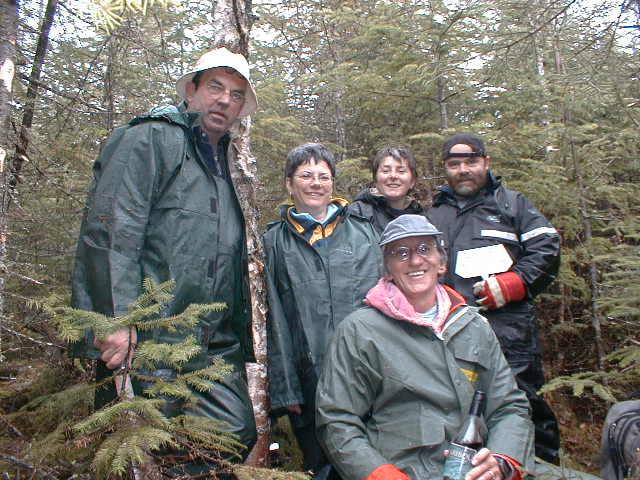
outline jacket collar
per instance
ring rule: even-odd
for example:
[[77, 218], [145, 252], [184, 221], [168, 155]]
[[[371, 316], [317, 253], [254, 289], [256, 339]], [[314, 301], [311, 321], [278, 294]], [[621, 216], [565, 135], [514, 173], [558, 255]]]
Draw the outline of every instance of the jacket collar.
[[[434, 196], [433, 201], [433, 207], [445, 204], [457, 204], [454, 190], [447, 184], [437, 187], [437, 192]], [[502, 184], [502, 176], [495, 176], [490, 169], [487, 174], [487, 182], [483, 189], [484, 195], [493, 195], [494, 191]]]
[[292, 229], [299, 235], [303, 237], [310, 245], [324, 246], [327, 240], [334, 232], [336, 228], [342, 221], [347, 212], [348, 200], [337, 196], [332, 198], [330, 203], [338, 207], [333, 213], [330, 218], [320, 223], [311, 216], [305, 216], [295, 215], [295, 206], [291, 203], [287, 203], [280, 206], [281, 219]]
[[354, 200], [372, 204], [385, 211], [392, 213], [402, 214], [409, 213], [422, 213], [422, 208], [416, 199], [409, 195], [406, 197], [409, 201], [408, 206], [404, 209], [396, 209], [391, 206], [386, 198], [374, 187], [369, 187], [358, 193]]
[[436, 301], [438, 308], [438, 313], [433, 322], [426, 321], [421, 314], [417, 313], [399, 288], [387, 277], [382, 277], [376, 285], [367, 294], [365, 300], [366, 304], [378, 310], [389, 317], [398, 320], [429, 328], [441, 339], [444, 331], [459, 317], [453, 313], [467, 305], [464, 297], [450, 287], [440, 284], [436, 285]]
[[[162, 105], [154, 107], [147, 113], [134, 118], [128, 124], [133, 125], [149, 120], [156, 120], [161, 119], [188, 129], [193, 130], [197, 139], [201, 133], [201, 115], [197, 112], [187, 112], [187, 105], [186, 101], [182, 101], [179, 105]], [[225, 152], [229, 144], [231, 136], [228, 131], [221, 139], [219, 145], [223, 145]]]

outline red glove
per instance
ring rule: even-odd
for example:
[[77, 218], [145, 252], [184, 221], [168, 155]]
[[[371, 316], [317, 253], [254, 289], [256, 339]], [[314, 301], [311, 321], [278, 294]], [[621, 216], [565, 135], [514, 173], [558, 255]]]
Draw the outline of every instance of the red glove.
[[503, 460], [508, 465], [507, 468], [511, 471], [507, 472], [503, 471], [502, 463], [500, 467], [503, 478], [510, 480], [523, 480], [526, 473], [523, 469], [521, 464], [516, 460], [506, 455], [502, 454], [493, 453], [492, 455], [498, 459]]
[[365, 480], [411, 480], [402, 470], [398, 469], [395, 465], [391, 464], [383, 464], [374, 470]]
[[492, 276], [473, 285], [473, 293], [479, 299], [475, 302], [480, 306], [480, 310], [489, 310], [501, 308], [509, 302], [518, 301], [524, 299], [526, 295], [526, 287], [524, 283], [517, 273], [509, 271]]

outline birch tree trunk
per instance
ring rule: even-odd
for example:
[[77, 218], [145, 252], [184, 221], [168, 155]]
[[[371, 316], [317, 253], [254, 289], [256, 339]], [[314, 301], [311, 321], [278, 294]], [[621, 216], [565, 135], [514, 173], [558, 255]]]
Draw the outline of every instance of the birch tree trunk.
[[55, 16], [58, 0], [48, 0], [43, 21], [41, 27], [27, 90], [21, 126], [14, 159], [11, 165], [11, 178], [9, 184], [11, 189], [15, 188], [19, 181], [20, 175], [24, 162], [28, 160], [27, 150], [29, 144], [30, 130], [33, 123], [33, 119], [42, 69], [49, 41], [49, 33]]
[[447, 100], [445, 96], [445, 85], [446, 81], [441, 74], [436, 79], [437, 91], [437, 98], [440, 114], [440, 127], [441, 131], [447, 130], [449, 128], [448, 117]]
[[[7, 162], [10, 140], [10, 103], [12, 95], [12, 85], [15, 72], [16, 45], [18, 16], [16, 0], [0, 0], [0, 323], [4, 318], [5, 285], [7, 270], [6, 248], [8, 225], [8, 208], [10, 196]], [[2, 345], [0, 335], [0, 363], [4, 360]]]
[[544, 153], [546, 159], [552, 149], [551, 132], [550, 126], [551, 122], [549, 106], [547, 102], [551, 99], [548, 83], [546, 77], [545, 62], [544, 64], [546, 40], [544, 30], [540, 31], [537, 18], [532, 18], [529, 23], [532, 33], [532, 45], [537, 77], [538, 82], [542, 90], [542, 94], [543, 102], [540, 106], [540, 124], [546, 132], [545, 139], [545, 146]]
[[[255, 466], [268, 466], [270, 422], [269, 418], [268, 385], [266, 362], [267, 353], [266, 344], [266, 286], [263, 273], [264, 267], [264, 256], [259, 229], [259, 212], [256, 193], [259, 184], [256, 162], [250, 151], [250, 119], [246, 118], [241, 124], [238, 133], [233, 140], [234, 157], [229, 166], [233, 182], [244, 214], [249, 264], [249, 276], [253, 317], [252, 324], [256, 364], [247, 364], [247, 372], [249, 383], [249, 391], [253, 405], [258, 435], [258, 440], [246, 463]], [[252, 24], [251, 9], [251, 0], [220, 0], [215, 3], [213, 15], [214, 24], [217, 28], [212, 47], [225, 46], [235, 52], [248, 56], [249, 32]]]

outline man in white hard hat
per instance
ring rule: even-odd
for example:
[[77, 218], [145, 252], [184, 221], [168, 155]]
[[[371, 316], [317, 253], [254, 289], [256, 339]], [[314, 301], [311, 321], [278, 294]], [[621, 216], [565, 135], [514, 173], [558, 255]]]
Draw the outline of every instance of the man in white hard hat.
[[[149, 277], [158, 283], [171, 279], [175, 281], [174, 298], [161, 316], [177, 315], [193, 303], [225, 302], [227, 309], [207, 315], [198, 323], [195, 333], [203, 350], [182, 368], [181, 374], [210, 366], [217, 357], [233, 367], [235, 372], [216, 382], [208, 392], [194, 391], [198, 402], [188, 408], [178, 401], [168, 401], [165, 410], [169, 416], [184, 414], [203, 416], [222, 421], [222, 428], [236, 435], [248, 453], [256, 438], [255, 424], [243, 364], [253, 358], [251, 335], [244, 220], [229, 174], [231, 126], [240, 118], [256, 112], [257, 104], [246, 58], [223, 47], [204, 53], [194, 68], [181, 77], [176, 84], [177, 92], [184, 101], [180, 106], [159, 107], [115, 130], [94, 165], [94, 178], [81, 228], [74, 271], [72, 300], [74, 307], [113, 316], [123, 315], [142, 292], [143, 280]], [[138, 332], [124, 328], [102, 339], [90, 338], [75, 350], [97, 360], [97, 378], [105, 378], [124, 364], [138, 342], [150, 339], [160, 343], [176, 344], [195, 332], [169, 332], [165, 330]], [[114, 398], [116, 392], [99, 389], [95, 402], [99, 407]], [[141, 373], [166, 379], [175, 378], [176, 372], [169, 368]], [[133, 390], [141, 396], [148, 385], [133, 371]], [[189, 459], [184, 471], [194, 472], [193, 467], [197, 460]]]

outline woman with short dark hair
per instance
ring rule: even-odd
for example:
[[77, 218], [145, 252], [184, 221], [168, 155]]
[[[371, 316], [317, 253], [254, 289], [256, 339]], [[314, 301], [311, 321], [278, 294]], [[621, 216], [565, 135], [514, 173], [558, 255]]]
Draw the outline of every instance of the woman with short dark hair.
[[328, 343], [335, 329], [344, 317], [362, 305], [365, 294], [376, 282], [382, 267], [381, 252], [377, 245], [378, 236], [368, 221], [348, 214], [346, 200], [333, 196], [335, 169], [334, 156], [322, 144], [310, 143], [295, 148], [289, 153], [284, 170], [285, 182], [291, 202], [281, 206], [281, 220], [270, 225], [264, 236], [264, 243], [267, 262], [267, 279], [269, 308], [268, 331], [268, 363], [272, 412], [276, 415], [288, 414], [304, 456], [305, 469], [319, 474], [329, 468], [315, 437], [315, 390]]

